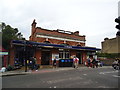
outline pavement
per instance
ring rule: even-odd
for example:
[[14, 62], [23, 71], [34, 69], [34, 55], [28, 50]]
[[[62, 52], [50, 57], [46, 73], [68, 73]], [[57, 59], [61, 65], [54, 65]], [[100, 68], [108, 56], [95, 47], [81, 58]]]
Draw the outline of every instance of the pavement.
[[[41, 68], [36, 71], [35, 70], [31, 71], [32, 70], [27, 70], [27, 72], [24, 71], [26, 70], [20, 70], [8, 71], [1, 73], [0, 72], [0, 77], [8, 76], [21, 75], [33, 74], [38, 73], [43, 73], [54, 72], [66, 70], [72, 70], [75, 68], [71, 67], [59, 67], [57, 68]], [[85, 66], [77, 68], [80, 69], [91, 69]], [[97, 67], [100, 68], [112, 68], [112, 66], [104, 66], [102, 67]]]

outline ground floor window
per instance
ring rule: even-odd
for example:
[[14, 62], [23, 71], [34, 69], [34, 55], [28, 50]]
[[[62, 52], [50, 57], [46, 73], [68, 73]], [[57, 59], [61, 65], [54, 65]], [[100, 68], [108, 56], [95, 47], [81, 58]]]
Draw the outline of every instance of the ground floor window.
[[62, 59], [60, 58], [65, 59], [69, 59], [70, 57], [70, 52], [68, 51], [63, 50], [65, 51], [59, 51], [59, 58]]
[[34, 56], [35, 49], [30, 47], [26, 47], [26, 48], [23, 46], [15, 46], [15, 59], [14, 57], [15, 61], [14, 59], [15, 63], [18, 62], [19, 62], [19, 64], [24, 66], [25, 64], [25, 58], [27, 60], [31, 59], [29, 58]]

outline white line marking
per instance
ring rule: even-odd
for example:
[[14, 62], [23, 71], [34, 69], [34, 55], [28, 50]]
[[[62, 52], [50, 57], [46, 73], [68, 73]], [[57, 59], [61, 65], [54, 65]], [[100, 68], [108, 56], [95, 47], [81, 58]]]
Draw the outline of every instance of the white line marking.
[[53, 87], [56, 88], [56, 86]]
[[111, 75], [114, 77], [119, 77], [120, 79], [120, 76], [116, 75]]
[[118, 73], [118, 71], [111, 71], [109, 72], [101, 72], [98, 74], [102, 74], [113, 73]]
[[102, 72], [98, 73], [101, 74], [105, 74]]

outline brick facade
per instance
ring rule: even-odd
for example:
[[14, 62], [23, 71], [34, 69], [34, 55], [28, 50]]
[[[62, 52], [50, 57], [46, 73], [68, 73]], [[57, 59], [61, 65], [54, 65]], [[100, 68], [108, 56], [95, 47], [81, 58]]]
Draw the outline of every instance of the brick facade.
[[72, 46], [77, 46], [78, 45], [85, 46], [85, 40], [86, 42], [85, 37], [86, 36], [79, 35], [79, 31], [73, 32], [61, 30], [51, 30], [45, 29], [38, 27], [36, 27], [36, 24], [35, 19], [32, 24], [32, 28], [31, 32], [32, 32], [30, 37], [30, 41], [40, 42], [45, 43], [43, 42], [48, 41], [52, 44], [61, 44], [65, 43]]
[[[30, 41], [40, 42], [43, 43], [48, 42], [52, 44], [56, 44], [60, 45], [61, 44], [65, 44], [71, 46], [85, 46], [85, 40], [86, 42], [85, 38], [85, 35], [80, 35], [79, 31], [73, 32], [61, 30], [57, 29], [58, 30], [52, 30], [44, 29], [40, 27], [36, 27], [36, 23], [37, 24], [35, 21], [35, 19], [31, 25], [32, 26], [31, 31], [31, 36], [29, 38]], [[42, 55], [41, 57], [42, 54], [40, 52], [42, 51], [38, 50], [37, 49], [35, 56], [36, 56], [38, 61], [39, 61], [38, 64], [41, 64], [41, 59]], [[51, 55], [54, 54], [59, 54], [59, 49], [51, 49]], [[70, 54], [70, 56], [74, 56], [73, 55], [75, 56], [77, 54], [76, 50], [69, 50]], [[83, 60], [82, 62], [86, 60], [86, 52], [83, 52], [82, 55], [82, 60]], [[50, 65], [52, 64], [52, 60], [50, 60]], [[54, 57], [50, 57], [51, 59]]]
[[11, 47], [10, 50], [10, 51], [9, 55], [10, 53], [9, 57], [10, 55], [9, 59], [10, 57], [9, 62], [10, 65], [14, 65], [15, 52], [15, 51], [14, 47]]
[[[54, 58], [58, 59], [57, 60], [57, 65], [59, 65], [61, 59], [62, 60], [68, 60], [68, 62], [73, 58], [71, 57], [76, 56], [80, 59], [79, 64], [83, 64], [87, 59], [87, 52], [92, 52], [88, 50], [94, 49], [96, 48], [91, 48], [85, 47], [86, 43], [85, 45], [86, 38], [85, 40], [85, 35], [80, 35], [79, 31], [72, 32], [68, 31], [61, 30], [57, 29], [58, 30], [52, 30], [44, 29], [40, 27], [36, 27], [37, 22], [36, 24], [35, 19], [31, 25], [31, 34], [28, 42], [30, 42], [33, 44], [29, 44], [28, 47], [27, 45], [25, 50], [25, 44], [23, 43], [27, 41], [21, 41], [15, 44], [13, 46], [10, 51], [10, 64], [13, 65], [14, 65], [14, 62], [15, 58], [18, 58], [21, 63], [22, 61], [22, 66], [24, 62], [23, 60], [28, 59], [33, 56], [36, 57], [37, 63], [37, 64], [42, 65], [52, 65]], [[27, 55], [24, 56], [22, 53], [26, 53]], [[39, 46], [36, 45], [39, 44], [43, 44]], [[60, 46], [64, 46], [65, 47], [60, 47]], [[39, 42], [36, 44], [34, 43]], [[49, 46], [52, 45], [54, 46]], [[20, 43], [21, 42], [21, 45]], [[34, 46], [35, 45], [37, 46]], [[77, 49], [78, 48], [80, 49]]]

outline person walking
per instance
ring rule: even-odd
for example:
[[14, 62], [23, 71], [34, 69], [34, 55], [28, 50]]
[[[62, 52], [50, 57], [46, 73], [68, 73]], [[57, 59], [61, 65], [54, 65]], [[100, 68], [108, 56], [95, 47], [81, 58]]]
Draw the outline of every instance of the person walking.
[[76, 56], [73, 58], [74, 66], [74, 68], [77, 69], [78, 68], [79, 60]]
[[86, 66], [90, 67], [91, 63], [90, 57], [89, 59], [88, 57], [87, 63], [88, 65]]
[[92, 66], [94, 69], [96, 65], [96, 61], [95, 57], [92, 61]]

